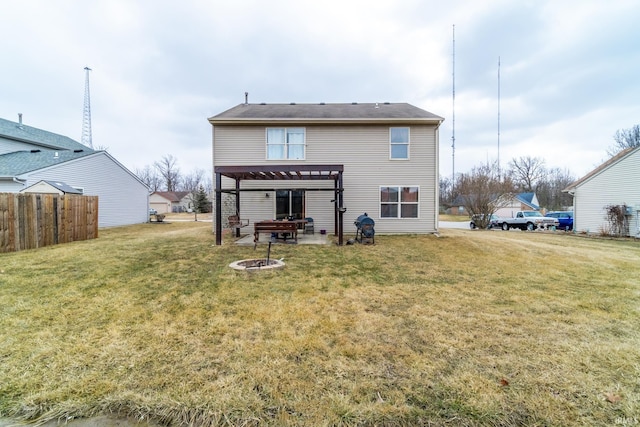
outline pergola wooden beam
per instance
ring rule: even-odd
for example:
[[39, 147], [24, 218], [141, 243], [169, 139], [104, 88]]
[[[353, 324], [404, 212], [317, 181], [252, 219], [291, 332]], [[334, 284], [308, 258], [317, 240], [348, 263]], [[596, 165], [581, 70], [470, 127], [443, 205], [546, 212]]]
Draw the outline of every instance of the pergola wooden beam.
[[[284, 165], [260, 165], [238, 166], [218, 166], [213, 169], [216, 176], [216, 204], [215, 221], [216, 245], [222, 245], [222, 204], [221, 197], [222, 193], [232, 193], [236, 195], [236, 212], [240, 211], [240, 194], [244, 191], [275, 191], [277, 188], [241, 189], [239, 184], [243, 180], [270, 180], [274, 181], [293, 180], [299, 181], [310, 180], [334, 180], [334, 189], [300, 188], [306, 191], [333, 191], [335, 195], [334, 212], [334, 235], [338, 235], [338, 244], [343, 246], [343, 215], [345, 211], [343, 197], [343, 176], [344, 166], [336, 164], [315, 165], [299, 164], [288, 164]], [[222, 189], [222, 176], [235, 180], [235, 189]], [[236, 233], [239, 234], [239, 228]]]

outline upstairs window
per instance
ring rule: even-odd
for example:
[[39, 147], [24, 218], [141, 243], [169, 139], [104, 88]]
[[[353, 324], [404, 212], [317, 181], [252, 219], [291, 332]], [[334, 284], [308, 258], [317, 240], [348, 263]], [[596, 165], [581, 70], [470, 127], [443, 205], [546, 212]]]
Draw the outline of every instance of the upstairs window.
[[305, 157], [305, 128], [267, 128], [267, 160], [303, 160]]
[[388, 187], [380, 187], [380, 214], [381, 218], [418, 218], [419, 187], [415, 186], [398, 187], [394, 186]]
[[390, 127], [390, 159], [395, 160], [409, 160], [409, 139], [410, 133], [408, 127]]

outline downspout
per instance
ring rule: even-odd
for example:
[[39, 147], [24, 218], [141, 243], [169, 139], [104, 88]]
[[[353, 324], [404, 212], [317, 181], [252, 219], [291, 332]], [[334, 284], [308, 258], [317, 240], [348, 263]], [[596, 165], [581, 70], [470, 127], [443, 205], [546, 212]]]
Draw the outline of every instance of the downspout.
[[573, 190], [569, 190], [566, 192], [572, 196], [573, 216], [573, 231], [574, 235], [577, 231], [576, 222], [576, 206], [575, 189]]

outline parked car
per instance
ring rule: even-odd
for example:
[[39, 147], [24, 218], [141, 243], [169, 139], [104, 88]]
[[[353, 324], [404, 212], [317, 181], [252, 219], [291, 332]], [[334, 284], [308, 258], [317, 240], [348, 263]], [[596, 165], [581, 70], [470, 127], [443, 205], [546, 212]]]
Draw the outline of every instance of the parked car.
[[152, 208], [149, 209], [149, 213], [150, 217], [152, 215], [157, 215], [157, 210], [156, 210]]
[[[478, 228], [478, 225], [484, 217], [484, 215], [480, 214], [476, 214], [472, 216], [470, 223], [470, 229], [474, 229]], [[493, 228], [498, 226], [500, 218], [496, 215], [495, 214], [491, 214], [488, 222], [486, 228], [489, 229]]]
[[559, 220], [559, 224], [558, 229], [568, 231], [573, 230], [573, 211], [552, 211], [554, 212], [549, 212], [544, 216], [549, 217], [556, 218]]

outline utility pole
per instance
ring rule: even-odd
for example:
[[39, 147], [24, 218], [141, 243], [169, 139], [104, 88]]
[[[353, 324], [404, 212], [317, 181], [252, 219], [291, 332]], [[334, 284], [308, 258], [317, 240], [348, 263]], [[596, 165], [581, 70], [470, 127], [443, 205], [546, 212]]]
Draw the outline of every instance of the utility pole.
[[92, 70], [88, 67], [85, 67], [85, 86], [84, 103], [83, 116], [82, 133], [81, 142], [86, 146], [93, 149], [92, 139], [91, 118], [90, 96], [89, 81], [89, 72]]
[[452, 202], [453, 200], [454, 191], [455, 183], [455, 24], [453, 25], [452, 44], [452, 138], [452, 173], [451, 192]]

